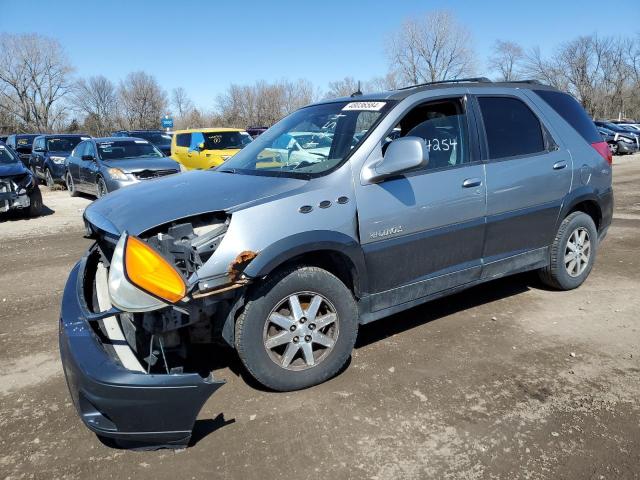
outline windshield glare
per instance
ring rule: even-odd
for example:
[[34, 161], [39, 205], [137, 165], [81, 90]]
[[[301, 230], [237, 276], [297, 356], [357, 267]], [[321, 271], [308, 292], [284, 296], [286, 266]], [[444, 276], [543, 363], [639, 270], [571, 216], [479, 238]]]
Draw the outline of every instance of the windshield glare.
[[125, 140], [121, 141], [115, 141], [101, 142], [97, 143], [98, 151], [99, 155], [102, 160], [117, 160], [124, 159], [147, 158], [159, 158], [164, 156], [157, 148], [145, 140]]
[[4, 145], [0, 145], [0, 164], [11, 164], [16, 163], [19, 161], [10, 150], [6, 149]]
[[47, 151], [72, 151], [75, 147], [82, 139], [81, 137], [66, 137], [64, 138], [53, 138], [47, 139]]
[[373, 127], [391, 107], [391, 102], [341, 102], [317, 105], [304, 108], [293, 113], [275, 125], [258, 137], [250, 144], [219, 167], [219, 171], [228, 171], [242, 173], [256, 173], [293, 175], [300, 174], [321, 174], [341, 163], [363, 140], [367, 131]]

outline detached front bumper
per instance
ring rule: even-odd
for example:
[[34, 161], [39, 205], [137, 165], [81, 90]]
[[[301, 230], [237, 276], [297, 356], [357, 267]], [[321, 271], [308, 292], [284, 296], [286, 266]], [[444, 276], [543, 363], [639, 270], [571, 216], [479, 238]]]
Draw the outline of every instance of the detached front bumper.
[[224, 382], [202, 377], [196, 373], [176, 374], [146, 374], [125, 369], [116, 359], [109, 354], [87, 320], [91, 315], [84, 300], [83, 279], [86, 262], [86, 257], [71, 270], [63, 295], [59, 328], [59, 339], [61, 358], [68, 386], [75, 406], [84, 424], [98, 435], [115, 439], [123, 446], [137, 448], [181, 448], [188, 444], [197, 415], [204, 403]]

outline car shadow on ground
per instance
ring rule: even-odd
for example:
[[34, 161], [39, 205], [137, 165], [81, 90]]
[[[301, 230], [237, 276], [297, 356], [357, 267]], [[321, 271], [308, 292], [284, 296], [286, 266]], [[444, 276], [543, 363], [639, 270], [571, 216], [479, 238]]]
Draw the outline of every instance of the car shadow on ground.
[[[358, 349], [419, 326], [450, 315], [472, 308], [526, 292], [532, 288], [545, 288], [534, 273], [529, 272], [496, 280], [482, 284], [456, 294], [432, 301], [360, 327], [355, 348]], [[225, 343], [213, 349], [205, 347], [197, 356], [197, 363], [202, 375], [206, 376], [209, 371], [227, 368], [237, 376], [241, 377], [245, 383], [254, 389], [267, 392], [272, 391], [257, 382], [244, 368], [236, 352]], [[351, 356], [345, 365], [338, 374], [347, 369], [351, 361]]]
[[45, 205], [44, 204], [39, 215], [35, 217], [30, 217], [27, 213], [19, 210], [14, 210], [4, 213], [0, 213], [0, 223], [23, 220], [27, 220], [53, 215], [56, 211]]

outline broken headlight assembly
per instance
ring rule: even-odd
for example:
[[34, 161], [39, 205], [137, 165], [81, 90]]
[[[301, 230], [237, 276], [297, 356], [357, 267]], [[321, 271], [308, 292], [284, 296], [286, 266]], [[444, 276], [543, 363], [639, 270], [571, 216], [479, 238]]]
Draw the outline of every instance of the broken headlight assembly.
[[124, 232], [121, 236], [114, 251], [109, 272], [109, 293], [113, 305], [123, 311], [136, 312], [156, 310], [178, 302], [186, 296], [187, 292], [186, 282], [176, 268], [154, 249], [145, 242]]

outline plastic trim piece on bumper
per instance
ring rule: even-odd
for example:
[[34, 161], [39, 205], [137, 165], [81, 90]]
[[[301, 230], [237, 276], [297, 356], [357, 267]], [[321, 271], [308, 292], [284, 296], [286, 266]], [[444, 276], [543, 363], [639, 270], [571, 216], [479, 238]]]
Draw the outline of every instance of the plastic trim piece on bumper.
[[59, 329], [59, 342], [62, 363], [73, 402], [84, 424], [98, 435], [114, 439], [122, 446], [136, 448], [181, 448], [188, 445], [195, 420], [203, 404], [224, 382], [202, 377], [196, 373], [180, 374], [148, 374], [129, 371], [114, 361], [104, 349], [86, 319], [90, 315], [82, 297], [83, 274], [87, 260], [86, 256], [71, 272], [64, 290]]

